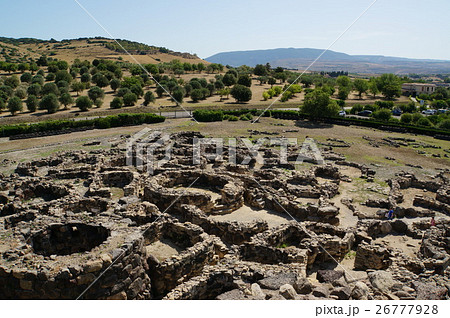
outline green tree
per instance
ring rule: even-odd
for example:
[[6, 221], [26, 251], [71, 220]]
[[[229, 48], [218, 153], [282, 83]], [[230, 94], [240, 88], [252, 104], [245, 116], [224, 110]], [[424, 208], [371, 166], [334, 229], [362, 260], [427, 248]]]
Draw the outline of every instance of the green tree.
[[76, 107], [80, 109], [82, 111], [86, 111], [91, 108], [92, 108], [93, 104], [93, 101], [87, 96], [81, 96], [77, 98], [76, 103]]
[[95, 101], [100, 99], [101, 101], [104, 97], [104, 92], [100, 87], [96, 86], [95, 86], [88, 90], [88, 95], [91, 100], [95, 102]]
[[64, 109], [67, 109], [69, 105], [73, 104], [74, 102], [73, 98], [72, 97], [69, 93], [64, 93], [60, 96], [59, 100], [62, 105], [64, 105]]
[[82, 74], [80, 79], [82, 83], [90, 83], [91, 79], [91, 75], [88, 73], [84, 73]]
[[38, 99], [35, 95], [29, 95], [26, 101], [26, 105], [29, 112], [34, 112], [36, 111], [39, 104], [39, 100]]
[[420, 126], [430, 127], [434, 125], [432, 123], [427, 117], [423, 117], [418, 120], [417, 120], [416, 124]]
[[362, 99], [362, 94], [367, 92], [369, 88], [369, 84], [368, 81], [361, 79], [355, 79], [354, 83], [353, 84], [355, 88], [355, 89], [358, 93], [359, 98]]
[[117, 89], [120, 88], [121, 82], [119, 79], [113, 78], [110, 82], [111, 89], [112, 89], [115, 93]]
[[267, 67], [261, 64], [257, 64], [254, 69], [253, 72], [256, 76], [266, 76], [268, 72]]
[[134, 106], [138, 99], [137, 95], [133, 93], [128, 93], [123, 96], [124, 105], [127, 106]]
[[110, 106], [110, 108], [115, 109], [119, 109], [123, 107], [124, 103], [122, 98], [120, 97], [116, 97], [111, 101]]
[[18, 112], [23, 110], [23, 105], [22, 101], [19, 97], [15, 96], [11, 98], [10, 98], [8, 102], [8, 106], [7, 107], [10, 112], [13, 116]]
[[236, 100], [238, 103], [247, 102], [251, 100], [252, 96], [252, 91], [246, 86], [238, 84], [237, 84], [231, 89], [230, 93]]
[[4, 80], [4, 85], [9, 86], [14, 89], [18, 87], [20, 83], [20, 81], [17, 75], [11, 75], [13, 76], [6, 77]]
[[47, 83], [43, 86], [42, 90], [42, 94], [45, 95], [52, 94], [59, 95], [60, 93], [60, 92], [56, 84], [52, 82], [51, 83]]
[[39, 75], [35, 75], [32, 79], [32, 84], [40, 84], [38, 85], [43, 86], [45, 81], [43, 76], [38, 74]]
[[84, 84], [80, 82], [76, 81], [72, 83], [71, 88], [73, 91], [77, 93], [77, 97], [78, 96], [80, 95], [78, 94], [84, 90]]
[[64, 81], [68, 82], [66, 83], [71, 83], [72, 79], [72, 76], [65, 70], [59, 70], [61, 71], [56, 72], [55, 77], [55, 82]]
[[224, 85], [228, 87], [232, 86], [237, 83], [237, 78], [232, 74], [230, 73], [226, 73], [228, 74], [225, 74], [222, 81]]
[[183, 103], [183, 99], [185, 95], [185, 93], [183, 89], [181, 88], [175, 89], [172, 95], [175, 100], [179, 103]]
[[26, 72], [21, 75], [20, 80], [23, 83], [31, 83], [32, 77], [31, 73]]
[[376, 96], [379, 92], [377, 79], [373, 77], [373, 78], [370, 79], [368, 83], [368, 89], [369, 93], [374, 97], [372, 98], [376, 98]]
[[272, 86], [271, 87], [276, 84], [276, 79], [273, 77], [269, 77], [268, 80], [268, 84]]
[[304, 104], [301, 109], [302, 112], [308, 115], [312, 118], [326, 117], [331, 116], [337, 116], [340, 110], [340, 108], [335, 101], [331, 100], [330, 96], [325, 92], [319, 89], [315, 89], [315, 90], [305, 96]]
[[153, 103], [157, 100], [156, 99], [152, 91], [147, 91], [144, 95], [144, 105], [147, 106], [150, 104], [148, 103]]
[[405, 113], [401, 115], [400, 121], [403, 123], [408, 124], [412, 122], [412, 115], [409, 113]]
[[23, 99], [27, 97], [27, 92], [24, 87], [19, 87], [15, 90], [14, 95], [20, 98], [21, 99]]
[[57, 97], [56, 94], [52, 93], [49, 93], [42, 98], [39, 104], [39, 109], [46, 110], [47, 110], [48, 113], [54, 113], [58, 110], [60, 105]]
[[40, 85], [36, 83], [31, 85], [30, 85], [27, 90], [28, 95], [31, 95], [40, 96], [42, 89], [41, 85]]
[[198, 63], [197, 65], [197, 69], [199, 72], [200, 73], [206, 69], [205, 65], [202, 63]]
[[190, 96], [193, 102], [197, 102], [202, 99], [203, 99], [204, 96], [202, 90], [200, 89], [193, 89], [191, 92]]
[[252, 83], [252, 80], [250, 76], [246, 74], [241, 74], [238, 79], [237, 84], [242, 85], [247, 87], [251, 87]]
[[110, 82], [106, 76], [100, 73], [96, 73], [92, 78], [92, 82], [96, 84], [96, 86], [101, 87], [99, 88], [107, 87], [110, 83]]
[[340, 75], [336, 80], [337, 85], [340, 87], [352, 87], [352, 83], [349, 77], [348, 76]]
[[388, 99], [392, 99], [396, 97], [400, 97], [401, 93], [401, 87], [402, 83], [399, 77], [393, 74], [383, 74], [382, 76], [378, 78], [377, 82], [378, 84], [378, 88], [383, 95]]
[[347, 86], [339, 86], [338, 91], [338, 98], [341, 100], [345, 100], [347, 99], [349, 94], [350, 94], [350, 88]]

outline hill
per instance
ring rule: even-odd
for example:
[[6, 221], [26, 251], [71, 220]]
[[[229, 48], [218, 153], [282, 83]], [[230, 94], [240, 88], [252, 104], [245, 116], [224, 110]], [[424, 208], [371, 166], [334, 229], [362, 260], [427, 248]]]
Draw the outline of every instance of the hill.
[[[0, 37], [0, 61], [17, 62], [28, 60], [30, 58], [38, 58], [43, 55], [72, 62], [77, 58], [81, 60], [107, 59], [116, 60], [121, 59], [125, 61], [134, 62], [133, 58], [126, 54], [116, 42], [110, 39], [100, 37], [72, 39], [59, 41], [53, 39], [49, 40], [43, 40], [31, 38], [23, 38], [17, 39], [4, 37]], [[163, 47], [157, 47], [137, 42], [125, 40], [117, 40], [139, 63], [150, 63], [169, 62], [175, 59], [185, 62], [194, 63], [203, 61], [195, 55], [187, 53], [176, 52]]]
[[[450, 73], [450, 61], [442, 60], [413, 59], [375, 55], [350, 55], [343, 53], [332, 51], [328, 51], [309, 69], [315, 71], [331, 71], [344, 70], [353, 73], [377, 74], [378, 73], [392, 73], [405, 74], [414, 73], [423, 74]], [[281, 48], [277, 49], [225, 52], [216, 54], [210, 57], [205, 60], [212, 63], [220, 63], [224, 65], [238, 66], [243, 65], [254, 66], [257, 64], [264, 64], [269, 63], [275, 67], [279, 66], [291, 69], [305, 69], [324, 51], [320, 49], [304, 48]]]

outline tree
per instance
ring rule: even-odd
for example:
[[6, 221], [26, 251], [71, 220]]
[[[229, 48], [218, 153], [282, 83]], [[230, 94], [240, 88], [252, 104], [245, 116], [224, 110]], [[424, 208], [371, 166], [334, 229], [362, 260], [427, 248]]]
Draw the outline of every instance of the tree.
[[126, 94], [123, 97], [124, 105], [127, 106], [134, 106], [138, 99], [137, 95], [131, 92]]
[[197, 69], [199, 72], [200, 73], [205, 70], [206, 67], [205, 66], [203, 63], [198, 63], [197, 65]]
[[353, 84], [355, 88], [358, 93], [360, 99], [362, 99], [362, 94], [367, 92], [369, 88], [369, 84], [366, 80], [360, 79], [355, 79], [354, 83]]
[[177, 88], [173, 93], [172, 95], [175, 100], [180, 104], [183, 103], [183, 99], [185, 94], [184, 90], [181, 88]]
[[264, 91], [262, 95], [264, 101], [266, 101], [270, 98], [270, 94], [266, 91]]
[[120, 88], [121, 83], [122, 82], [118, 79], [115, 78], [110, 81], [111, 90], [112, 89], [115, 93], [117, 89]]
[[238, 84], [237, 84], [231, 89], [230, 93], [236, 100], [238, 103], [247, 102], [251, 100], [252, 96], [252, 91], [246, 86]]
[[40, 96], [42, 89], [41, 85], [40, 85], [36, 83], [31, 85], [30, 85], [27, 90], [28, 95], [31, 95]]
[[230, 73], [226, 73], [228, 74], [225, 74], [222, 81], [224, 85], [228, 87], [232, 86], [237, 83], [237, 78], [232, 74]]
[[73, 79], [71, 75], [65, 70], [60, 70], [56, 72], [55, 77], [55, 82], [64, 81], [68, 82], [66, 83], [71, 83], [72, 79]]
[[154, 103], [156, 99], [152, 91], [147, 91], [144, 95], [144, 106], [148, 106], [150, 102], [151, 103]]
[[91, 79], [91, 75], [88, 73], [84, 73], [82, 74], [80, 79], [82, 83], [90, 83]]
[[345, 100], [347, 99], [350, 92], [350, 88], [347, 86], [339, 86], [338, 91], [338, 98], [341, 100]]
[[220, 101], [222, 101], [224, 95], [225, 97], [226, 95], [227, 100], [230, 93], [230, 89], [226, 88], [222, 88], [224, 89], [219, 90], [218, 94], [220, 95]]
[[106, 76], [100, 73], [96, 73], [92, 78], [92, 82], [96, 84], [97, 86], [101, 88], [106, 87], [110, 84], [110, 82]]
[[124, 104], [123, 99], [119, 97], [115, 97], [111, 102], [110, 104], [110, 108], [114, 109], [118, 109], [122, 108]]
[[92, 107], [93, 105], [93, 101], [87, 96], [81, 96], [77, 98], [76, 103], [76, 107], [77, 107], [82, 111], [86, 111]]
[[336, 82], [339, 87], [352, 87], [352, 83], [349, 77], [341, 75], [337, 78]]
[[26, 98], [27, 94], [26, 89], [22, 87], [19, 87], [15, 90], [14, 95], [20, 98], [21, 99], [22, 99]]
[[238, 79], [237, 84], [242, 85], [247, 87], [251, 87], [252, 83], [252, 80], [250, 76], [246, 74], [241, 74]]
[[416, 124], [420, 126], [430, 127], [434, 125], [432, 123], [427, 117], [423, 117], [418, 120], [417, 120]]
[[38, 74], [36, 75], [32, 78], [32, 84], [39, 84], [40, 86], [44, 85], [44, 83], [45, 81], [43, 76]]
[[47, 110], [48, 113], [54, 113], [58, 110], [60, 105], [57, 97], [56, 94], [50, 93], [49, 94], [44, 96], [41, 100], [39, 104], [39, 109], [46, 110]]
[[257, 64], [254, 69], [253, 73], [257, 76], [266, 76], [268, 72], [267, 67], [261, 64]]
[[0, 112], [2, 112], [6, 107], [6, 105], [3, 99], [1, 97], [0, 100]]
[[197, 102], [202, 99], [204, 98], [203, 93], [201, 89], [193, 89], [191, 92], [190, 96], [193, 102]]
[[69, 105], [73, 104], [74, 102], [74, 101], [72, 97], [69, 93], [64, 93], [60, 96], [59, 100], [61, 104], [63, 104], [65, 109], [67, 109]]
[[51, 94], [59, 95], [60, 93], [60, 92], [56, 84], [52, 82], [51, 83], [47, 83], [43, 86], [42, 90], [42, 94], [44, 95]]
[[26, 72], [21, 75], [20, 80], [23, 83], [30, 83], [32, 79], [32, 77], [31, 73]]
[[269, 77], [268, 80], [268, 84], [272, 86], [271, 87], [276, 84], [276, 79], [273, 77]]
[[131, 90], [128, 88], [120, 87], [117, 93], [118, 98], [119, 97], [123, 97], [125, 94], [130, 93], [131, 93]]
[[35, 112], [37, 108], [39, 103], [38, 98], [34, 95], [29, 95], [26, 101], [26, 105], [29, 112]]
[[80, 82], [77, 81], [72, 83], [71, 88], [73, 91], [77, 93], [77, 97], [78, 96], [80, 95], [78, 94], [84, 90], [84, 84]]
[[401, 115], [400, 121], [403, 123], [408, 124], [412, 122], [412, 115], [409, 113], [405, 113]]
[[13, 116], [18, 112], [23, 110], [23, 106], [22, 102], [20, 98], [16, 96], [13, 97], [9, 99], [7, 107]]
[[379, 92], [378, 86], [377, 79], [373, 77], [372, 79], [371, 77], [368, 83], [368, 91], [372, 94], [373, 98], [376, 98], [376, 94], [380, 93]]
[[19, 79], [17, 75], [11, 75], [13, 76], [6, 77], [4, 80], [4, 85], [9, 86], [14, 89], [18, 87], [20, 83]]
[[132, 93], [136, 94], [139, 98], [140, 97], [144, 95], [144, 92], [141, 86], [139, 85], [133, 85], [130, 89]]
[[95, 101], [99, 99], [102, 100], [104, 97], [104, 92], [100, 87], [96, 86], [95, 86], [88, 90], [88, 95], [91, 100], [95, 102]]
[[313, 92], [309, 93], [305, 96], [304, 104], [300, 111], [306, 114], [313, 118], [325, 117], [332, 116], [337, 116], [340, 110], [340, 108], [335, 101], [331, 100], [330, 95], [320, 89], [315, 89]]
[[388, 99], [392, 99], [396, 97], [400, 97], [401, 93], [401, 82], [400, 78], [393, 74], [383, 74], [382, 76], [378, 78], [377, 82], [378, 84], [378, 88], [383, 95]]

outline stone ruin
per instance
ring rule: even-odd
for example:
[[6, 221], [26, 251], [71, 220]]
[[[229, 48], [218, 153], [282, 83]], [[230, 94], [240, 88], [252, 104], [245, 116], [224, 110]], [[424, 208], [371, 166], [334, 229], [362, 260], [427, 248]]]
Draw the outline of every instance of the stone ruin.
[[[387, 181], [390, 191], [382, 198], [370, 198], [360, 205], [345, 197], [337, 205], [335, 198], [341, 194], [342, 186], [353, 181], [344, 171], [348, 166], [360, 172], [360, 178], [373, 183], [376, 172], [366, 166], [346, 161], [344, 157], [329, 150], [324, 152], [325, 164], [298, 171], [294, 163], [276, 164], [280, 155], [274, 147], [264, 146], [261, 150], [269, 160], [261, 166], [252, 158], [248, 166], [229, 164], [230, 149], [226, 147], [222, 158], [215, 160], [203, 155], [199, 165], [193, 165], [191, 160], [193, 139], [202, 135], [188, 132], [170, 136], [173, 151], [171, 159], [151, 174], [127, 165], [125, 142], [114, 144], [109, 150], [81, 151], [68, 151], [42, 159], [18, 164], [14, 174], [0, 178], [0, 299], [223, 299], [448, 299], [450, 254], [449, 235], [450, 190], [449, 172], [445, 170], [429, 180], [421, 180], [406, 171]], [[342, 228], [340, 216], [342, 205], [348, 208], [358, 220], [355, 226]], [[414, 249], [413, 255], [385, 241], [388, 237], [407, 240]], [[392, 209], [396, 210], [396, 220], [386, 220], [383, 214], [364, 212], [371, 209]], [[235, 152], [240, 163], [251, 153], [240, 143]], [[354, 253], [354, 265], [344, 270], [334, 262], [344, 262]], [[324, 147], [349, 147], [346, 143], [331, 138]], [[155, 159], [165, 157], [164, 143], [154, 150]], [[432, 216], [441, 216], [437, 226], [431, 227], [428, 219]], [[288, 158], [295, 158], [298, 147], [289, 147]], [[146, 160], [133, 148], [134, 162]], [[261, 218], [244, 218], [246, 214], [257, 213]], [[204, 146], [204, 152], [214, 151], [214, 146]], [[407, 190], [415, 193], [412, 201]], [[411, 207], [404, 204], [408, 199], [412, 202]]]

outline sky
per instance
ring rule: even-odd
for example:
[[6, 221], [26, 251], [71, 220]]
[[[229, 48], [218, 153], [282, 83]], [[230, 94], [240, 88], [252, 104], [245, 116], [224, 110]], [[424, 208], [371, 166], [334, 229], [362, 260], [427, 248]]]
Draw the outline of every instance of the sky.
[[[229, 0], [225, 1], [209, 0], [146, 0], [78, 0], [113, 37], [141, 42], [151, 45], [166, 47], [175, 51], [195, 53], [202, 59], [221, 52], [294, 47], [326, 49], [335, 41], [330, 50], [351, 54], [381, 55], [402, 57], [450, 60], [450, 0], [379, 0], [341, 37], [336, 40], [375, 0], [280, 0], [276, 1], [260, 0]], [[96, 36], [111, 37], [80, 8], [75, 0], [0, 0], [3, 13], [0, 23], [0, 36], [19, 38], [28, 37], [57, 40]]]

